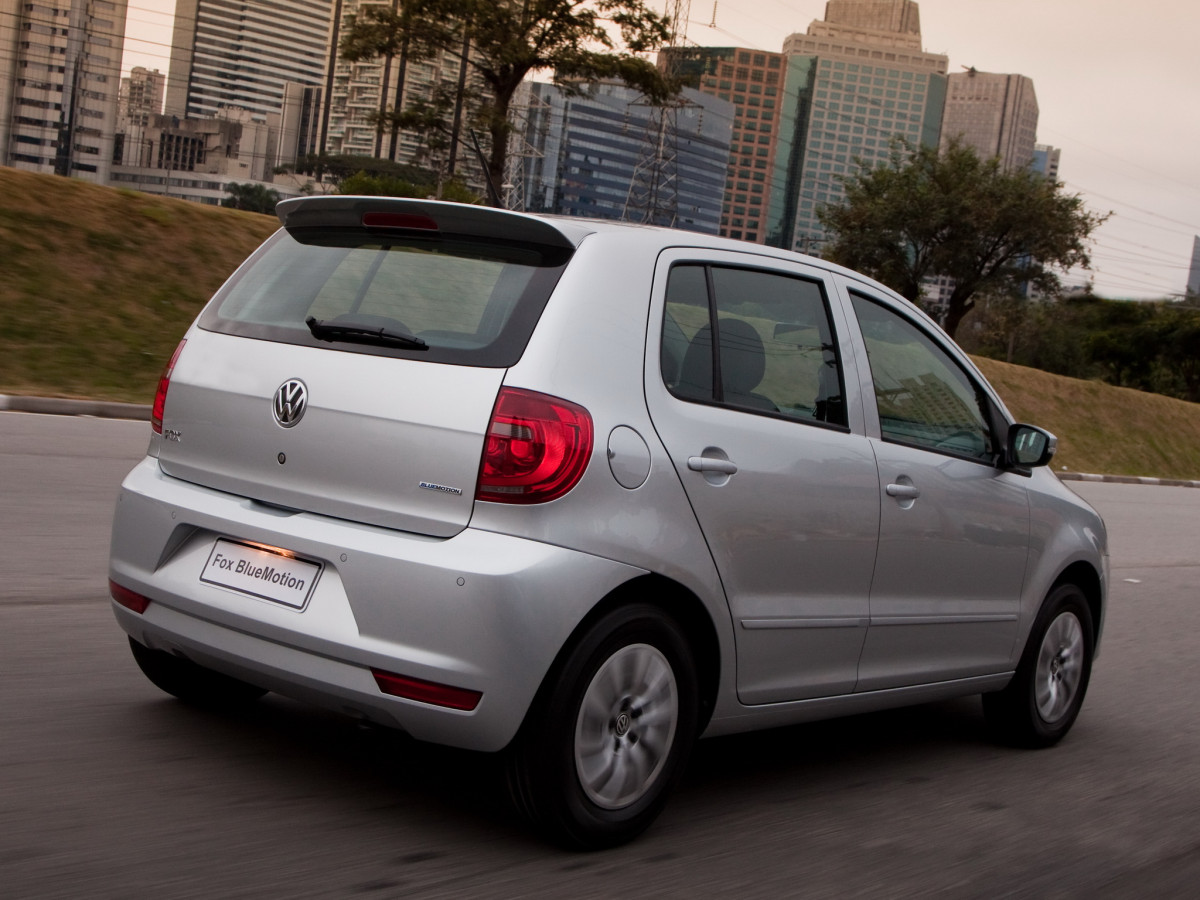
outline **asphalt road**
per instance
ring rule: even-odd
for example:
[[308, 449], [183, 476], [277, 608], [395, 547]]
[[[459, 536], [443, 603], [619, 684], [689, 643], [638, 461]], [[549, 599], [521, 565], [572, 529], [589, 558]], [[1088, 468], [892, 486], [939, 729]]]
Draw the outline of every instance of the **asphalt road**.
[[683, 787], [652, 830], [631, 846], [605, 853], [572, 856], [539, 843], [508, 812], [488, 759], [416, 744], [271, 695], [245, 716], [219, 716], [190, 709], [158, 692], [139, 674], [109, 610], [105, 587], [108, 522], [118, 482], [146, 445], [146, 423], [0, 413], [0, 893], [4, 897], [698, 897], [749, 896], [1150, 897], [1195, 896], [1200, 879], [1200, 603], [1200, 489], [1098, 484], [1076, 486], [1106, 516], [1112, 537], [1113, 587], [1107, 629], [1084, 712], [1071, 735], [1053, 751], [1027, 752], [996, 747], [987, 740], [976, 700], [959, 701], [700, 743]]

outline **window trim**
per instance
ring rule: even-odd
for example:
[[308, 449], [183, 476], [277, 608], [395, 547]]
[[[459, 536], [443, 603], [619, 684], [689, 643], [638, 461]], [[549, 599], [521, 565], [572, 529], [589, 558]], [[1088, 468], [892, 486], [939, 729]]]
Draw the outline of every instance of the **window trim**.
[[[849, 346], [840, 338], [838, 321], [834, 313], [835, 304], [832, 286], [827, 279], [828, 273], [819, 270], [809, 273], [792, 272], [742, 261], [736, 262], [712, 257], [706, 258], [680, 257], [667, 263], [662, 293], [663, 301], [657, 329], [658, 356], [657, 377], [667, 394], [676, 401], [720, 408], [734, 412], [751, 414], [798, 424], [815, 426], [848, 434], [853, 431], [850, 425], [851, 414], [846, 374], [847, 354], [842, 351]], [[713, 272], [715, 268], [744, 271], [807, 282], [819, 290], [837, 366], [838, 383], [842, 398], [844, 424], [817, 419], [792, 416], [785, 413], [728, 404], [724, 401], [720, 354], [720, 328]], [[712, 326], [712, 360], [713, 382], [711, 399], [684, 396], [672, 390], [664, 375], [662, 345], [669, 308], [666, 296], [672, 272], [677, 268], [686, 266], [703, 268], [707, 294], [708, 325]]]
[[[895, 301], [875, 294], [850, 282], [846, 282], [848, 310], [852, 318], [862, 356], [859, 375], [862, 383], [863, 400], [869, 403], [866, 413], [868, 427], [883, 442], [974, 463], [1003, 471], [1007, 430], [1011, 423], [1010, 418], [991, 387], [954, 343], [947, 344], [948, 338], [939, 337], [936, 331], [921, 320], [919, 313], [915, 315]], [[992, 443], [992, 452], [990, 460], [884, 435], [875, 389], [874, 375], [865, 338], [854, 302], [856, 298], [881, 308], [905, 322], [932, 343], [964, 377], [974, 392], [979, 415], [989, 429]]]

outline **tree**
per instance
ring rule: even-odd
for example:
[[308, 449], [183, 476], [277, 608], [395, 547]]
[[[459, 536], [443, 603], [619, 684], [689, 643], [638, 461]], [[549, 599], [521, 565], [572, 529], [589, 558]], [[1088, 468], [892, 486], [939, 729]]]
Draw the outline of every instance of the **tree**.
[[290, 172], [312, 176], [324, 183], [332, 184], [336, 192], [347, 193], [339, 188], [345, 179], [360, 173], [376, 177], [390, 177], [417, 183], [430, 181], [427, 172], [419, 167], [401, 164], [385, 159], [349, 154], [327, 154], [321, 153], [302, 156], [295, 163], [276, 167], [275, 174]]
[[419, 185], [399, 177], [384, 175], [371, 175], [362, 171], [341, 180], [336, 192], [345, 195], [374, 196], [385, 196], [415, 198], [426, 196], [428, 192]]
[[[655, 50], [671, 37], [668, 19], [649, 8], [645, 0], [403, 0], [392, 10], [355, 19], [339, 44], [342, 58], [351, 61], [408, 53], [410, 59], [442, 53], [476, 71], [488, 88], [478, 115], [491, 140], [487, 168], [494, 185], [502, 185], [507, 161], [510, 107], [516, 91], [528, 74], [537, 70], [552, 70], [557, 83], [568, 84], [616, 78], [660, 102], [679, 91], [652, 63], [637, 54]], [[616, 52], [614, 29], [626, 49]]]
[[972, 149], [953, 141], [942, 155], [932, 146], [914, 147], [904, 140], [894, 142], [889, 163], [874, 169], [860, 163], [860, 172], [843, 179], [845, 203], [819, 211], [820, 221], [835, 237], [826, 257], [877, 278], [914, 302], [920, 302], [924, 280], [930, 276], [946, 276], [954, 282], [942, 326], [952, 337], [964, 317], [973, 307], [976, 293], [1012, 294], [1027, 284], [1044, 293], [1054, 293], [1061, 287], [1055, 271], [1090, 265], [1087, 242], [1093, 230], [1109, 217], [1087, 211], [1080, 196], [1064, 194], [1062, 185], [1030, 170], [1003, 172], [998, 159], [981, 160]]
[[1025, 297], [1018, 294], [998, 295], [989, 293], [976, 295], [976, 310], [971, 320], [972, 328], [966, 340], [959, 341], [968, 352], [977, 353], [1013, 363], [1019, 344], [1028, 325], [1032, 306]]
[[439, 199], [462, 203], [475, 204], [480, 202], [480, 198], [469, 190], [458, 180], [440, 181], [436, 185], [425, 179], [415, 182], [399, 177], [387, 175], [373, 175], [361, 171], [341, 180], [336, 193], [347, 195], [387, 196], [413, 198], [425, 198], [437, 195]]
[[1200, 402], [1200, 311], [1175, 304], [1159, 306], [1159, 315], [1152, 339], [1158, 350], [1159, 366], [1159, 383], [1152, 389], [1193, 402]]
[[403, 112], [391, 108], [382, 114], [375, 112], [369, 117], [375, 121], [389, 126], [394, 136], [403, 130], [415, 136], [418, 147], [413, 157], [415, 162], [428, 167], [435, 173], [438, 187], [434, 194], [441, 198], [441, 186], [444, 178], [451, 174], [448, 158], [458, 139], [453, 130], [453, 126], [447, 124], [447, 117], [456, 104], [456, 92], [443, 85], [434, 86], [429, 96], [414, 99]]
[[230, 183], [225, 186], [228, 196], [222, 200], [221, 205], [227, 208], [232, 208], [267, 214], [273, 214], [277, 203], [282, 199], [280, 194], [276, 191], [258, 183]]

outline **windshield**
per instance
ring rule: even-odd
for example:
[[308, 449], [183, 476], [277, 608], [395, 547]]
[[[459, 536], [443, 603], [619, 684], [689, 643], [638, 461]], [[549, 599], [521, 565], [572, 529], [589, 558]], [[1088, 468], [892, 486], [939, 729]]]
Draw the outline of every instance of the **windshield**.
[[[518, 360], [569, 254], [560, 249], [510, 245], [499, 242], [416, 237], [388, 237], [360, 230], [304, 230], [295, 234], [278, 231], [218, 294], [199, 320], [200, 328], [242, 336], [350, 352], [417, 358], [435, 362], [493, 367], [511, 366]], [[335, 342], [321, 341], [305, 322], [309, 319], [417, 338], [425, 346], [401, 341]]]

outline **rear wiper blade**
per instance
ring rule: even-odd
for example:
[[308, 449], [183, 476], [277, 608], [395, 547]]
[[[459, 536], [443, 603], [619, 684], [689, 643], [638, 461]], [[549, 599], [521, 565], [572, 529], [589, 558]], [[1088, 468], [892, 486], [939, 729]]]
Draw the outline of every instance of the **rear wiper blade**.
[[383, 327], [377, 327], [360, 324], [324, 322], [310, 315], [304, 320], [311, 333], [316, 339], [328, 342], [336, 341], [398, 347], [408, 349], [425, 350], [429, 347], [425, 341], [413, 335]]

